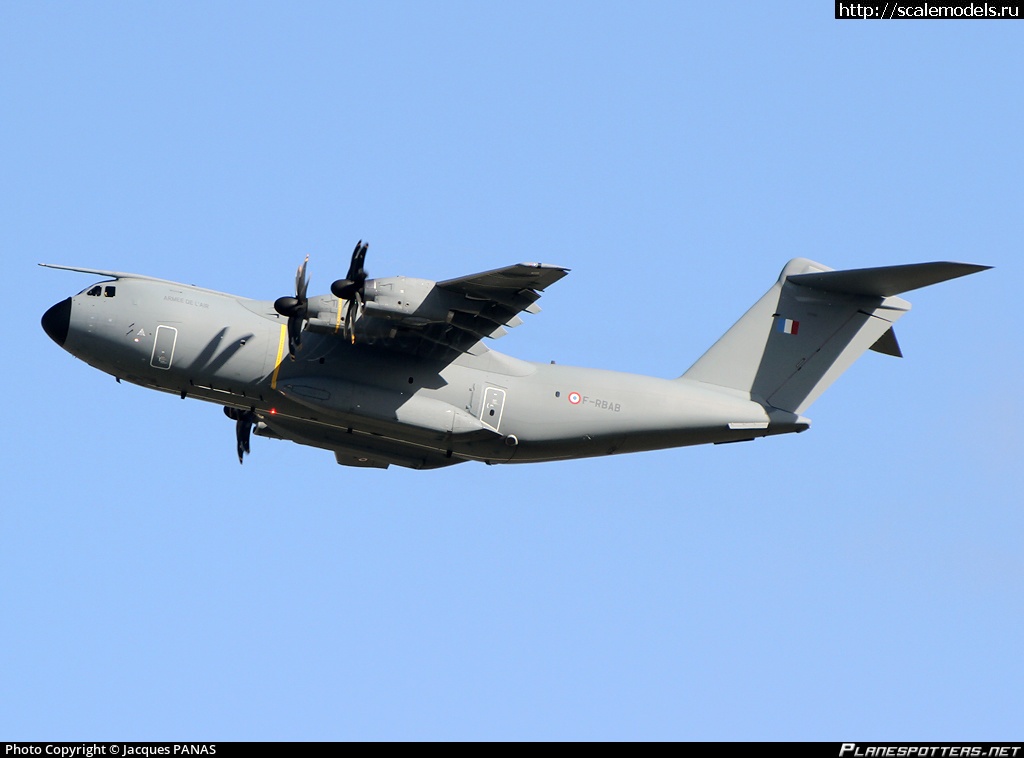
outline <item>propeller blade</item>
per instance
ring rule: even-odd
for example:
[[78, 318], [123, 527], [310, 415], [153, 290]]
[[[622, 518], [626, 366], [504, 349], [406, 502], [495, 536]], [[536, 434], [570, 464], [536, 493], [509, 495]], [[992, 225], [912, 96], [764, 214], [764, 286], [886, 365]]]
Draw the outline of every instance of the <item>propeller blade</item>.
[[287, 326], [290, 359], [295, 360], [296, 354], [301, 344], [301, 334], [304, 320], [306, 319], [308, 302], [306, 296], [309, 280], [306, 274], [308, 259], [308, 254], [296, 272], [295, 286], [296, 292], [295, 297], [282, 297], [275, 300], [274, 307], [277, 312], [288, 319]]
[[351, 281], [356, 282], [365, 281], [366, 275], [364, 268], [365, 257], [368, 249], [368, 243], [363, 243], [361, 239], [357, 244], [353, 252], [347, 277]]
[[302, 301], [306, 300], [306, 295], [309, 281], [306, 272], [309, 256], [307, 255], [302, 263], [298, 268], [296, 274], [296, 298]]
[[296, 354], [301, 346], [301, 341], [302, 323], [305, 316], [305, 309], [301, 315], [295, 315], [288, 318], [287, 329], [289, 355], [292, 360], [295, 360]]
[[346, 278], [337, 280], [331, 285], [332, 294], [342, 300], [353, 300], [357, 294], [364, 299], [367, 274], [364, 268], [365, 258], [369, 245], [359, 240], [353, 252], [348, 273]]
[[353, 299], [346, 301], [346, 309], [344, 323], [344, 335], [353, 345], [355, 342], [354, 325], [358, 307], [358, 294]]

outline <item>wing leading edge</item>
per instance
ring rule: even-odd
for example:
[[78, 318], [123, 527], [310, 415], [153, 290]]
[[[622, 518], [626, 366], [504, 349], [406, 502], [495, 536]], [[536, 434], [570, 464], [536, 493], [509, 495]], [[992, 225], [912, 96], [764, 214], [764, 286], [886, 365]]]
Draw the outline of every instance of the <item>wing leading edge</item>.
[[549, 264], [537, 263], [520, 263], [476, 274], [438, 282], [437, 286], [446, 289], [471, 294], [487, 294], [504, 291], [514, 292], [525, 289], [542, 290], [559, 280], [569, 273], [570, 269]]

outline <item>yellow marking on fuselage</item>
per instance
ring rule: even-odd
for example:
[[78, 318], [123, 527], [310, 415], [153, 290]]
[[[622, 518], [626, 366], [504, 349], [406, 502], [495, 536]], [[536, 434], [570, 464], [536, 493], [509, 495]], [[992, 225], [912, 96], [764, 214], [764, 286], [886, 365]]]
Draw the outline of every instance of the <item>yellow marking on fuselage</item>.
[[276, 389], [278, 374], [282, 363], [287, 337], [287, 328], [286, 324], [282, 324], [280, 328], [280, 336], [275, 367], [271, 379], [271, 388]]

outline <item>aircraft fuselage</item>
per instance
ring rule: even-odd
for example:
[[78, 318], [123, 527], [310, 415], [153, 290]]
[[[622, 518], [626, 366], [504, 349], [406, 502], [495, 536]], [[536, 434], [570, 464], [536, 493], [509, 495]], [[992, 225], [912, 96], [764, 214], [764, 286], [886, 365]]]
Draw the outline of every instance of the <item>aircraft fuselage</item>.
[[280, 437], [336, 451], [339, 462], [365, 466], [368, 459], [427, 469], [473, 459], [490, 463], [544, 461], [741, 440], [807, 429], [807, 420], [752, 400], [750, 394], [683, 378], [670, 380], [632, 374], [523, 361], [489, 350], [470, 351], [453, 358], [414, 357], [379, 345], [386, 335], [351, 342], [339, 335], [341, 302], [329, 295], [316, 299], [318, 309], [295, 360], [288, 357], [285, 321], [268, 302], [158, 280], [119, 278], [97, 284], [49, 309], [42, 322], [47, 331], [65, 350], [118, 380], [256, 413], [256, 435]]

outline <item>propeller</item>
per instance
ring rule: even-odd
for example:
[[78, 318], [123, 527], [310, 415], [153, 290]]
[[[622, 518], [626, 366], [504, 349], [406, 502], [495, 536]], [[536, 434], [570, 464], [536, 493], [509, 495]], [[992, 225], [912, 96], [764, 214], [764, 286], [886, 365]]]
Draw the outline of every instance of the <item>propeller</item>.
[[360, 240], [357, 244], [352, 254], [349, 270], [345, 279], [336, 280], [331, 286], [331, 291], [334, 296], [348, 303], [345, 315], [345, 334], [354, 344], [355, 340], [354, 328], [355, 320], [365, 301], [365, 284], [367, 277], [367, 273], [364, 268], [365, 257], [368, 249], [368, 244]]
[[288, 318], [287, 329], [289, 354], [292, 360], [295, 360], [296, 354], [301, 344], [301, 335], [303, 324], [307, 314], [307, 304], [306, 294], [309, 280], [306, 274], [308, 255], [296, 271], [295, 289], [296, 293], [295, 297], [279, 297], [273, 305], [277, 313]]
[[257, 423], [257, 419], [254, 408], [246, 411], [241, 410], [227, 406], [224, 406], [224, 414], [229, 418], [236, 421], [236, 445], [240, 464], [243, 464], [243, 455], [250, 453], [250, 439], [253, 426]]

